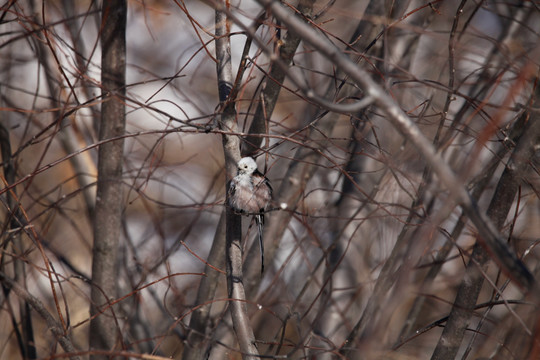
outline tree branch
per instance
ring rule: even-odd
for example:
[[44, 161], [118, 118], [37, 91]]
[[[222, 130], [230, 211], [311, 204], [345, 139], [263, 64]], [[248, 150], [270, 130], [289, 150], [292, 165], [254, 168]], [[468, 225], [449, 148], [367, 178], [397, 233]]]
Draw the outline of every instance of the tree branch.
[[[242, 271], [241, 216], [234, 212], [226, 205], [226, 261], [228, 292], [231, 300], [229, 306], [236, 336], [244, 359], [258, 359], [258, 350], [255, 343], [255, 337], [249, 319], [245, 302], [245, 294]], [[219, 126], [221, 130], [237, 132], [235, 102], [227, 101], [233, 85], [229, 31], [229, 25], [226, 13], [217, 9], [215, 13], [216, 35], [216, 52], [219, 96], [222, 110]], [[236, 165], [240, 158], [240, 140], [237, 136], [224, 134], [222, 138], [225, 157], [227, 180], [231, 178], [236, 171]]]
[[[76, 350], [68, 336], [64, 333], [62, 325], [49, 313], [41, 301], [32, 295], [25, 289], [8, 277], [2, 272], [0, 272], [0, 281], [9, 287], [20, 297], [34, 309], [46, 322], [48, 327], [63, 348], [68, 353], [76, 353]], [[79, 356], [70, 356], [70, 359], [79, 360]]]
[[[467, 266], [466, 273], [457, 293], [450, 315], [431, 358], [433, 360], [445, 360], [454, 359], [459, 349], [467, 328], [471, 320], [478, 297], [484, 281], [484, 277], [490, 257], [488, 251], [481, 246], [481, 241], [477, 238], [471, 257]], [[511, 157], [498, 183], [487, 211], [488, 215], [498, 228], [502, 228], [518, 191], [522, 176], [528, 164], [529, 159], [533, 156], [535, 144], [540, 136], [540, 122], [537, 117], [529, 119], [524, 128], [523, 132]], [[521, 117], [528, 117], [527, 112]]]
[[[99, 146], [98, 159], [98, 179], [94, 221], [93, 223], [94, 237], [92, 271], [91, 306], [90, 311], [92, 316], [101, 313], [101, 306], [108, 306], [109, 301], [106, 297], [115, 298], [117, 289], [117, 249], [122, 227], [121, 221], [123, 210], [122, 174], [124, 141], [121, 137], [118, 141], [107, 142]], [[102, 55], [102, 70], [101, 75], [103, 103], [102, 104], [99, 139], [103, 140], [123, 135], [125, 131], [125, 106], [122, 100], [125, 96], [126, 44], [125, 39], [127, 4], [126, 0], [106, 0], [102, 6], [102, 28], [101, 33]], [[115, 317], [102, 315], [94, 317], [90, 324], [90, 348], [113, 350], [117, 342], [118, 334]], [[91, 359], [105, 359], [103, 355], [94, 354]]]
[[475, 225], [482, 238], [482, 242], [493, 254], [506, 273], [511, 277], [522, 287], [531, 291], [536, 285], [534, 277], [526, 267], [508, 247], [505, 241], [485, 214], [480, 212], [476, 204], [458, 178], [414, 122], [407, 116], [395, 102], [363, 69], [358, 66], [345, 55], [332, 43], [292, 13], [279, 2], [270, 0], [257, 0], [260, 4], [271, 11], [274, 16], [285, 24], [292, 31], [297, 33], [304, 41], [308, 43], [344, 72], [362, 88], [366, 96], [373, 98], [376, 105], [386, 114], [387, 118], [408, 140], [412, 142], [419, 152], [433, 169], [442, 183], [447, 187], [453, 200], [457, 202]]

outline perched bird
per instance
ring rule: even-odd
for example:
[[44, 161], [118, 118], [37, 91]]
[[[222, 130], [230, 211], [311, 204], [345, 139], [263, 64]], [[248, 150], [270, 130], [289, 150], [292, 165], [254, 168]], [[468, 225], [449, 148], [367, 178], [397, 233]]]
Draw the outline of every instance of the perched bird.
[[248, 215], [253, 215], [258, 229], [258, 236], [261, 253], [261, 274], [264, 270], [264, 256], [263, 237], [264, 213], [268, 208], [272, 199], [272, 188], [268, 180], [263, 174], [258, 171], [256, 161], [250, 157], [244, 157], [238, 162], [237, 175], [229, 182], [228, 189], [228, 205], [236, 212]]

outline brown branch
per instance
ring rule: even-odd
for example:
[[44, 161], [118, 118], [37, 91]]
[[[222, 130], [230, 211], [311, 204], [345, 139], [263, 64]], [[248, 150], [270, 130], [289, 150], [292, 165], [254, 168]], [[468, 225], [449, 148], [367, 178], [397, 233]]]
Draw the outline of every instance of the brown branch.
[[[76, 349], [64, 330], [61, 323], [58, 322], [48, 311], [40, 300], [32, 295], [24, 288], [8, 277], [2, 272], [0, 272], [0, 278], [1, 282], [11, 288], [14, 292], [16, 294], [32, 307], [46, 322], [49, 329], [56, 338], [66, 353], [76, 353]], [[73, 355], [69, 357], [75, 360], [80, 358], [77, 356]]]
[[358, 86], [362, 88], [367, 96], [375, 98], [375, 103], [385, 114], [394, 127], [416, 147], [419, 152], [433, 169], [440, 182], [446, 186], [453, 200], [459, 204], [474, 224], [482, 237], [483, 243], [493, 254], [504, 270], [524, 289], [532, 290], [536, 286], [536, 282], [532, 274], [508, 247], [505, 241], [484, 213], [480, 211], [468, 192], [449, 166], [435, 150], [432, 144], [422, 133], [418, 127], [403, 111], [387, 92], [371, 79], [369, 75], [346, 56], [333, 44], [322, 36], [315, 30], [307, 25], [278, 2], [270, 0], [257, 0], [260, 4], [272, 11], [273, 15], [287, 25], [291, 31], [295, 31], [307, 42], [354, 80]]
[[[254, 333], [250, 321], [245, 303], [245, 294], [242, 271], [241, 216], [233, 212], [230, 208], [226, 206], [226, 258], [227, 280], [229, 297], [233, 299], [229, 304], [234, 330], [244, 359], [258, 359], [258, 350], [256, 346]], [[228, 19], [225, 12], [216, 9], [215, 13], [216, 35], [216, 49], [218, 84], [219, 97], [222, 108], [221, 118], [219, 122], [220, 129], [233, 132], [237, 130], [235, 103], [227, 101], [233, 86], [233, 81], [229, 32]], [[222, 138], [225, 160], [227, 179], [231, 178], [236, 171], [236, 165], [240, 158], [240, 139], [235, 136], [224, 135]]]
[[[484, 274], [491, 254], [482, 245], [478, 237], [466, 270], [466, 274], [459, 288], [448, 320], [431, 359], [436, 360], [454, 359], [459, 349], [469, 323], [481, 289], [484, 281]], [[498, 183], [487, 211], [488, 216], [492, 219], [497, 228], [502, 228], [515, 198], [524, 172], [528, 165], [529, 158], [533, 157], [535, 144], [540, 136], [540, 122], [537, 117], [529, 119], [525, 127], [515, 149]], [[529, 114], [523, 114], [522, 117], [526, 118]]]
[[[117, 289], [117, 268], [116, 270], [118, 240], [122, 229], [121, 221], [123, 210], [122, 172], [123, 158], [123, 139], [105, 143], [99, 147], [98, 158], [98, 180], [95, 211], [93, 222], [94, 238], [92, 265], [92, 282], [96, 285], [91, 288], [91, 315], [100, 314], [100, 306], [108, 306], [109, 301], [106, 297], [115, 298]], [[103, 3], [101, 33], [102, 55], [102, 70], [101, 77], [103, 98], [99, 136], [101, 140], [123, 135], [125, 131], [125, 104], [117, 98], [125, 97], [126, 45], [125, 39], [127, 4], [125, 0], [114, 1], [108, 0]], [[90, 324], [90, 348], [113, 350], [117, 344], [118, 334], [117, 326], [114, 316], [101, 316], [94, 317]], [[95, 354], [92, 359], [102, 359], [106, 357]]]
[[216, 290], [220, 281], [221, 275], [214, 267], [220, 269], [224, 267], [225, 263], [226, 244], [225, 221], [225, 213], [222, 212], [214, 237], [211, 249], [207, 259], [204, 272], [207, 276], [202, 277], [199, 286], [195, 304], [202, 304], [192, 312], [189, 324], [189, 332], [187, 341], [187, 345], [182, 355], [182, 360], [197, 360], [205, 357], [209, 350], [205, 342], [207, 329], [210, 322], [210, 314]]
[[[21, 330], [19, 330], [16, 320], [12, 316], [12, 322], [22, 356], [29, 359], [37, 358], [32, 321], [29, 303], [25, 300], [19, 309]], [[21, 288], [26, 289], [26, 277], [27, 273], [25, 263], [17, 256], [23, 256], [24, 252], [21, 233], [17, 232], [13, 236], [10, 241], [5, 240], [1, 250], [5, 251], [10, 244], [16, 256], [13, 259], [14, 280]], [[6, 187], [15, 182], [15, 177], [16, 173], [14, 163], [11, 152], [11, 147], [10, 134], [4, 125], [0, 123], [0, 151], [2, 156], [4, 177], [3, 181]], [[6, 235], [6, 230], [10, 230], [18, 228], [24, 221], [20, 211], [17, 196], [16, 189], [13, 189], [7, 193], [7, 201], [8, 211], [4, 225], [3, 223], [2, 233]], [[5, 272], [7, 256], [0, 256], [0, 271]], [[4, 294], [6, 298], [9, 296], [9, 288], [3, 284]]]
[[[267, 133], [268, 122], [274, 110], [276, 104], [287, 73], [285, 68], [274, 61], [271, 65], [270, 70], [266, 78], [266, 82], [260, 96], [261, 100], [258, 104], [249, 130], [249, 134], [262, 134]], [[293, 32], [288, 32], [282, 41], [281, 39], [276, 40], [280, 43], [277, 48], [279, 52], [279, 59], [285, 66], [289, 67], [300, 43], [301, 38]], [[252, 156], [257, 153], [261, 145], [263, 139], [259, 137], [247, 136], [242, 153], [247, 156]], [[314, 0], [301, 0], [296, 10], [305, 18], [310, 18], [312, 14], [313, 8]]]

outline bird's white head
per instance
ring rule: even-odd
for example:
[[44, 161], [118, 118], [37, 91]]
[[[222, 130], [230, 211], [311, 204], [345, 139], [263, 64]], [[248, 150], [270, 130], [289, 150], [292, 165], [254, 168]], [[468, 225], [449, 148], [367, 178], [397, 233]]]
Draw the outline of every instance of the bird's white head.
[[250, 175], [254, 173], [257, 168], [257, 165], [254, 159], [250, 157], [243, 157], [238, 163], [238, 172], [241, 174], [248, 174]]

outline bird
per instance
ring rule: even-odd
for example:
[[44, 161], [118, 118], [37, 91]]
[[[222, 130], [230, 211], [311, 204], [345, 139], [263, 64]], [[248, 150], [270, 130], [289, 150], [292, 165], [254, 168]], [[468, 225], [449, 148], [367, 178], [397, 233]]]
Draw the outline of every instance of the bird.
[[261, 275], [264, 271], [264, 252], [263, 237], [264, 213], [269, 207], [272, 200], [272, 196], [273, 190], [268, 179], [258, 170], [256, 161], [251, 157], [244, 157], [237, 163], [237, 174], [229, 181], [228, 188], [228, 204], [235, 212], [246, 215], [253, 215], [258, 229], [258, 237], [261, 254]]

